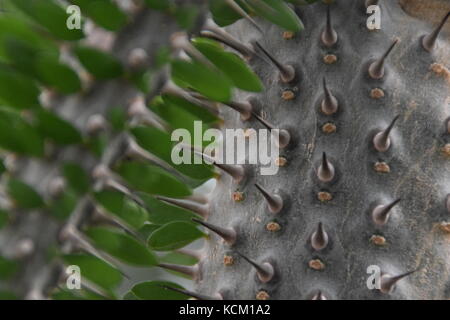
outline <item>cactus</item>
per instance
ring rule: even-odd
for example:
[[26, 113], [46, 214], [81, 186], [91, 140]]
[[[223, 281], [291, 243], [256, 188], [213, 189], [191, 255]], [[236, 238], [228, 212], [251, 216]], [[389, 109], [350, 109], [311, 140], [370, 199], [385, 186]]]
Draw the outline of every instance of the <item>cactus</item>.
[[[0, 75], [2, 183], [5, 194], [0, 219], [0, 297], [36, 299], [246, 299], [448, 299], [449, 264], [448, 245], [450, 202], [450, 171], [449, 72], [447, 66], [449, 47], [445, 31], [450, 6], [440, 1], [406, 1], [210, 0], [209, 12], [202, 1], [100, 1], [97, 8], [82, 0], [73, 0], [87, 20], [82, 30], [61, 28], [67, 17], [63, 5], [55, 1], [29, 3], [24, 0], [9, 0], [5, 14], [0, 15], [0, 43]], [[259, 175], [259, 166], [221, 163], [175, 164], [171, 156], [175, 144], [169, 136], [176, 127], [195, 133], [194, 121], [202, 121], [204, 129], [280, 129], [276, 138], [282, 154], [274, 161], [279, 168], [277, 175]], [[194, 281], [194, 288], [150, 276], [145, 282], [131, 284], [126, 294], [117, 294], [117, 287], [129, 273], [122, 265], [161, 269]], [[367, 6], [378, 4], [382, 11], [381, 30], [367, 30]], [[205, 143], [197, 142], [182, 150], [194, 159], [212, 160], [204, 151]], [[81, 272], [81, 289], [68, 289], [68, 266], [78, 266]], [[368, 289], [369, 267], [380, 267], [379, 287]], [[217, 185], [209, 198], [199, 193], [197, 187], [216, 177]], [[184, 247], [201, 238], [205, 243], [202, 251]], [[433, 11], [433, 23], [422, 20], [425, 13], [414, 6]], [[435, 21], [436, 6], [443, 17]], [[54, 25], [44, 15], [53, 15]], [[31, 26], [39, 26], [39, 34]]]

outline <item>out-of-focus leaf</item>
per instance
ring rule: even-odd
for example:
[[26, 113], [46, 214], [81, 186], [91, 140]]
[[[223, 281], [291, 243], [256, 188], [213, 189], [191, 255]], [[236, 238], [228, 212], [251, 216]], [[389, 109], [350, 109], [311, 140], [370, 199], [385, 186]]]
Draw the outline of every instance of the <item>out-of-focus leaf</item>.
[[195, 38], [192, 42], [195, 47], [217, 67], [229, 77], [235, 86], [243, 90], [254, 92], [261, 92], [264, 88], [262, 83], [258, 76], [250, 69], [244, 61], [235, 54], [224, 50], [214, 41], [206, 38]]
[[127, 22], [127, 18], [126, 14], [122, 12], [118, 6], [110, 0], [70, 0], [73, 4], [77, 5], [81, 8], [81, 12], [86, 15], [90, 17], [96, 24], [104, 28], [112, 31], [116, 31], [123, 27]]
[[47, 54], [41, 54], [37, 59], [35, 63], [35, 67], [39, 77], [42, 82], [47, 85], [53, 88], [62, 93], [66, 94], [75, 93], [81, 89], [81, 82], [76, 72], [66, 65], [58, 62], [55, 57]]
[[197, 6], [193, 5], [180, 5], [182, 6], [177, 6], [175, 12], [175, 17], [177, 22], [180, 27], [186, 30], [191, 30], [195, 25], [196, 20], [198, 17], [199, 13], [199, 9]]
[[95, 193], [94, 196], [98, 203], [109, 212], [128, 224], [130, 226], [136, 229], [138, 229], [143, 226], [148, 217], [146, 210], [142, 208], [133, 201], [129, 200], [125, 195], [116, 191], [108, 190], [104, 190]]
[[68, 185], [78, 193], [83, 194], [89, 191], [90, 187], [90, 180], [88, 175], [84, 169], [78, 164], [69, 162], [64, 164], [62, 168], [63, 175], [68, 183]]
[[0, 279], [3, 280], [7, 279], [14, 275], [16, 273], [17, 269], [18, 266], [16, 262], [13, 261], [0, 256]]
[[10, 178], [8, 182], [7, 189], [9, 195], [14, 201], [17, 206], [21, 208], [28, 209], [33, 209], [41, 207], [44, 205], [44, 202], [40, 195], [31, 187], [27, 184], [19, 180], [12, 178]]
[[0, 229], [1, 229], [7, 225], [9, 221], [9, 216], [7, 212], [3, 210], [0, 210]]
[[160, 10], [166, 10], [172, 7], [172, 4], [170, 0], [144, 0], [146, 5], [153, 9]]
[[18, 113], [6, 111], [0, 109], [0, 147], [10, 151], [31, 156], [41, 157], [44, 153], [44, 140], [37, 130], [25, 121], [22, 118]]
[[70, 190], [68, 190], [51, 202], [49, 210], [56, 219], [63, 221], [67, 219], [73, 211], [77, 205], [78, 197]]
[[55, 114], [50, 111], [40, 109], [35, 111], [36, 121], [36, 128], [40, 131], [42, 135], [51, 139], [57, 143], [62, 144], [73, 144], [80, 143], [82, 140], [81, 134], [79, 132], [71, 123], [61, 118]]
[[109, 264], [103, 261], [98, 258], [91, 255], [81, 254], [69, 254], [62, 257], [67, 265], [77, 265], [80, 269], [81, 273], [83, 277], [107, 290], [112, 290], [118, 286], [122, 280], [122, 276], [120, 272]]
[[122, 108], [118, 107], [113, 107], [108, 113], [108, 119], [110, 123], [114, 130], [119, 131], [125, 130], [124, 129], [126, 125], [127, 117], [126, 111]]
[[4, 101], [6, 106], [21, 109], [27, 109], [39, 105], [38, 97], [40, 92], [34, 81], [30, 78], [20, 73], [5, 65], [0, 64], [0, 101]]
[[117, 171], [134, 189], [155, 195], [162, 195], [170, 197], [183, 197], [191, 195], [191, 189], [182, 182], [167, 172], [160, 168], [153, 165], [149, 165], [135, 162], [124, 162], [117, 167]]
[[22, 0], [14, 0], [13, 3], [16, 7], [26, 14], [54, 35], [64, 40], [78, 40], [84, 37], [83, 31], [76, 29], [69, 29], [67, 26], [67, 20], [69, 16], [66, 12], [66, 10], [61, 7], [53, 0], [38, 1]]
[[[226, 0], [210, 0], [209, 3], [211, 12], [213, 16], [214, 21], [220, 26], [224, 27], [232, 24], [238, 20], [239, 20], [243, 17], [239, 14], [227, 4]], [[239, 4], [245, 11], [246, 7], [242, 5], [242, 1], [238, 0], [235, 3]]]
[[180, 221], [176, 221], [167, 224], [154, 231], [150, 236], [148, 240], [148, 246], [154, 250], [161, 251], [168, 251], [177, 249], [181, 248], [198, 239], [206, 235], [202, 232], [192, 223]]
[[97, 227], [89, 228], [85, 233], [91, 239], [93, 243], [97, 248], [126, 263], [133, 265], [145, 267], [150, 267], [157, 264], [157, 260], [154, 254], [138, 241], [130, 236], [115, 230], [109, 228]]
[[99, 79], [108, 79], [120, 77], [124, 72], [123, 68], [121, 64], [116, 58], [109, 54], [93, 48], [78, 46], [74, 51], [82, 65], [95, 77]]
[[185, 300], [189, 298], [189, 297], [183, 294], [166, 289], [162, 286], [167, 286], [181, 289], [185, 289], [183, 287], [175, 283], [166, 281], [151, 281], [147, 282], [143, 282], [135, 285], [131, 290], [134, 296], [142, 300]]

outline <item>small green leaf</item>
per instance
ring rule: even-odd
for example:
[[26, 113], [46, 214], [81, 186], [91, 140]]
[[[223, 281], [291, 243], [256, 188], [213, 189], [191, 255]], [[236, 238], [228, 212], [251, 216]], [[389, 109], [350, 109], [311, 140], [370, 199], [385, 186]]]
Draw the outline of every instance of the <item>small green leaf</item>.
[[62, 257], [67, 265], [77, 265], [80, 269], [81, 273], [83, 277], [107, 290], [112, 290], [118, 286], [122, 280], [122, 276], [120, 272], [109, 264], [103, 261], [98, 258], [91, 255], [79, 254], [69, 254]]
[[151, 8], [153, 9], [160, 10], [166, 10], [172, 7], [172, 4], [170, 0], [144, 0], [146, 5]]
[[122, 76], [124, 71], [122, 65], [116, 58], [109, 54], [93, 48], [79, 46], [75, 49], [75, 53], [81, 63], [86, 69], [89, 72], [94, 76], [99, 79], [107, 79], [116, 78]]
[[50, 138], [57, 143], [62, 144], [76, 144], [81, 142], [82, 140], [81, 134], [79, 132], [72, 124], [53, 113], [44, 109], [40, 109], [35, 111], [36, 121], [36, 128], [40, 131], [43, 136]]
[[264, 86], [259, 78], [247, 65], [244, 61], [235, 54], [224, 50], [214, 41], [206, 38], [196, 38], [192, 40], [194, 46], [219, 69], [229, 77], [235, 86], [243, 90], [254, 92], [259, 92], [263, 90]]
[[117, 5], [109, 0], [69, 0], [74, 4], [80, 7], [82, 12], [88, 16], [98, 25], [104, 28], [112, 31], [116, 31], [123, 27], [127, 22], [127, 18], [126, 14], [121, 11]]
[[22, 119], [19, 113], [9, 111], [0, 109], [0, 147], [10, 151], [31, 156], [41, 157], [44, 153], [44, 140], [35, 128]]
[[197, 259], [192, 256], [178, 252], [174, 251], [167, 254], [160, 258], [160, 261], [163, 262], [172, 264], [183, 265], [194, 265], [198, 263], [198, 259]]
[[112, 127], [115, 131], [123, 131], [126, 125], [127, 117], [126, 111], [122, 108], [118, 107], [115, 107], [110, 109], [108, 113], [108, 117], [107, 117]]
[[[213, 18], [216, 24], [223, 27], [230, 25], [242, 18], [243, 17], [239, 14], [227, 4], [226, 0], [210, 0], [209, 2], [210, 10], [213, 16]], [[235, 2], [240, 5], [245, 11], [246, 7], [240, 4], [243, 4], [239, 0]]]
[[141, 236], [142, 234], [142, 238], [146, 239], [157, 229], [161, 227], [161, 225], [154, 224], [146, 222], [138, 231]]
[[7, 279], [14, 275], [17, 271], [18, 266], [16, 262], [7, 259], [1, 256], [0, 257], [0, 279], [3, 280]]
[[39, 105], [38, 97], [40, 92], [34, 81], [30, 78], [20, 73], [15, 71], [6, 65], [0, 64], [0, 100], [4, 102], [7, 106], [22, 109], [28, 109]]
[[218, 116], [215, 115], [209, 111], [180, 97], [168, 94], [161, 95], [166, 104], [177, 106], [177, 108], [181, 108], [187, 111], [194, 116], [198, 120], [202, 121], [204, 124], [208, 124], [217, 123], [219, 120]]
[[287, 30], [295, 32], [298, 32], [304, 29], [304, 25], [300, 19], [297, 15], [285, 2], [277, 0], [246, 0], [246, 2], [253, 10], [256, 14], [264, 18], [273, 23], [274, 23]]
[[77, 204], [78, 198], [71, 190], [68, 190], [51, 202], [49, 210], [55, 218], [59, 220], [59, 221], [63, 221], [67, 219], [71, 214], [75, 208]]
[[193, 5], [180, 5], [182, 6], [177, 6], [174, 14], [177, 22], [180, 27], [186, 30], [191, 30], [194, 26], [199, 14], [199, 9], [197, 6]]
[[31, 187], [27, 184], [21, 181], [16, 179], [10, 178], [8, 182], [7, 189], [9, 195], [14, 201], [17, 206], [21, 208], [28, 209], [32, 209], [39, 208], [44, 206], [44, 202], [40, 195]]
[[35, 63], [35, 67], [39, 77], [42, 82], [47, 85], [51, 87], [64, 94], [68, 94], [78, 92], [81, 88], [81, 82], [76, 72], [66, 65], [59, 62], [54, 56], [41, 54], [37, 59]]
[[169, 290], [162, 287], [167, 286], [181, 289], [185, 289], [183, 287], [175, 283], [166, 281], [150, 281], [148, 282], [143, 282], [135, 285], [131, 290], [134, 296], [142, 300], [185, 300], [189, 298], [189, 297], [183, 294]]
[[1, 229], [6, 226], [9, 222], [9, 216], [7, 212], [2, 210], [0, 210], [0, 229]]
[[126, 263], [133, 265], [145, 267], [150, 267], [157, 264], [157, 260], [154, 254], [138, 241], [130, 236], [113, 229], [100, 227], [94, 227], [87, 230], [86, 234], [97, 248]]
[[133, 162], [124, 162], [117, 167], [117, 172], [134, 188], [140, 191], [155, 195], [162, 195], [170, 197], [183, 197], [191, 195], [191, 189], [182, 182], [167, 172], [160, 168], [153, 165], [149, 165]]
[[133, 201], [129, 200], [125, 195], [116, 191], [108, 190], [105, 190], [94, 193], [94, 197], [100, 205], [112, 214], [116, 216], [123, 221], [133, 228], [138, 229], [143, 226], [148, 217], [146, 210], [142, 208]]
[[210, 99], [221, 102], [228, 102], [231, 98], [232, 83], [227, 77], [218, 70], [216, 70], [199, 62], [194, 60], [192, 61], [174, 60], [172, 63], [172, 76], [178, 85], [183, 86], [191, 87]]
[[148, 209], [149, 216], [148, 220], [153, 223], [158, 225], [162, 225], [170, 222], [177, 221], [191, 221], [192, 218], [201, 218], [196, 214], [192, 212], [182, 208], [172, 205], [166, 203], [156, 199], [149, 195], [142, 193], [138, 193], [139, 197], [143, 200], [145, 204]]
[[64, 9], [57, 4], [54, 0], [37, 1], [23, 0], [15, 0], [11, 2], [19, 9], [54, 35], [64, 40], [77, 40], [82, 39], [84, 35], [82, 30], [67, 28], [67, 20], [69, 16]]
[[62, 173], [68, 183], [68, 185], [78, 193], [80, 194], [84, 194], [89, 191], [90, 187], [90, 179], [88, 175], [84, 169], [79, 165], [75, 163], [68, 162], [63, 165], [62, 169]]
[[154, 231], [151, 235], [148, 240], [148, 246], [154, 250], [161, 251], [166, 251], [175, 250], [181, 248], [198, 239], [205, 236], [193, 223], [184, 222], [180, 221], [176, 221], [167, 224]]

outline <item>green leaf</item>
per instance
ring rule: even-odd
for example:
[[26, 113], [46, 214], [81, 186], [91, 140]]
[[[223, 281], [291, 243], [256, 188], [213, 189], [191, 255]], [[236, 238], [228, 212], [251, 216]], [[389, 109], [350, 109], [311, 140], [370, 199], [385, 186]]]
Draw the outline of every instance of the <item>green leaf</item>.
[[80, 269], [81, 273], [83, 277], [107, 290], [112, 290], [118, 286], [122, 280], [122, 276], [120, 271], [98, 258], [91, 255], [81, 254], [69, 254], [62, 257], [67, 265], [77, 265]]
[[68, 183], [68, 185], [78, 193], [80, 194], [84, 194], [90, 190], [90, 179], [88, 175], [84, 169], [80, 165], [73, 163], [68, 162], [63, 165], [62, 169], [62, 173]]
[[181, 265], [186, 265], [191, 266], [197, 264], [199, 260], [189, 255], [177, 252], [171, 252], [160, 258], [160, 261], [166, 263]]
[[157, 260], [154, 254], [145, 247], [145, 246], [135, 239], [128, 235], [109, 228], [98, 227], [94, 227], [87, 230], [86, 234], [97, 248], [126, 263], [133, 265], [145, 267], [150, 267], [157, 264]]
[[146, 5], [153, 9], [160, 10], [166, 10], [172, 7], [172, 4], [170, 0], [144, 0]]
[[76, 72], [66, 65], [61, 63], [53, 56], [47, 54], [43, 55], [41, 54], [37, 59], [35, 63], [35, 67], [39, 77], [42, 82], [47, 85], [51, 87], [64, 94], [68, 94], [78, 92], [81, 88], [81, 82]]
[[197, 6], [193, 5], [180, 5], [182, 6], [177, 6], [174, 15], [179, 26], [183, 29], [187, 30], [191, 30], [194, 26], [199, 14], [199, 9]]
[[77, 40], [82, 39], [84, 35], [82, 30], [74, 29], [70, 30], [67, 26], [67, 20], [69, 16], [64, 9], [57, 4], [54, 0], [37, 1], [23, 0], [14, 0], [13, 4], [19, 9], [54, 35], [64, 40]]
[[[223, 27], [230, 25], [242, 18], [243, 17], [239, 14], [228, 5], [225, 0], [210, 0], [209, 2], [210, 10], [213, 16], [213, 18], [216, 24]], [[240, 0], [235, 2], [240, 5], [245, 11], [246, 7], [241, 5], [242, 3]]]
[[50, 138], [57, 143], [62, 144], [76, 144], [81, 142], [82, 140], [81, 134], [79, 132], [71, 123], [61, 118], [55, 114], [50, 111], [40, 109], [35, 111], [36, 121], [36, 128], [40, 131], [43, 136]]
[[183, 197], [191, 195], [191, 190], [185, 184], [162, 169], [153, 165], [149, 165], [133, 162], [124, 162], [117, 167], [117, 172], [135, 189], [155, 195], [162, 195], [170, 197]]
[[204, 65], [196, 60], [191, 61], [175, 60], [172, 63], [172, 75], [173, 79], [178, 85], [193, 88], [202, 94], [206, 97], [219, 102], [228, 102], [231, 98], [232, 83], [224, 74], [219, 71]]
[[20, 114], [0, 109], [0, 147], [10, 151], [31, 156], [35, 156], [40, 157], [44, 155], [44, 140], [35, 128], [22, 119]]
[[120, 62], [116, 58], [109, 54], [93, 48], [79, 46], [75, 49], [75, 53], [78, 58], [80, 62], [86, 69], [89, 72], [94, 76], [99, 79], [107, 79], [116, 78], [122, 76], [124, 71], [122, 66]]
[[69, 0], [74, 4], [80, 7], [82, 12], [88, 16], [98, 25], [104, 28], [112, 31], [116, 31], [123, 27], [127, 22], [127, 17], [125, 13], [123, 13], [117, 5], [109, 0]]
[[4, 102], [7, 106], [22, 109], [27, 109], [39, 105], [38, 97], [40, 92], [34, 81], [30, 78], [20, 73], [15, 71], [6, 65], [0, 64], [0, 100]]
[[246, 2], [253, 10], [256, 14], [264, 18], [273, 23], [274, 23], [287, 30], [295, 32], [298, 32], [304, 29], [304, 25], [300, 19], [297, 15], [285, 2], [277, 0], [246, 0]]
[[0, 300], [18, 300], [18, 298], [15, 293], [9, 291], [1, 290], [0, 291]]
[[118, 107], [114, 107], [108, 111], [108, 117], [107, 117], [112, 127], [115, 131], [122, 131], [125, 129], [127, 120], [127, 116], [126, 111], [122, 108]]
[[169, 164], [185, 175], [198, 180], [206, 181], [214, 176], [213, 167], [205, 164], [181, 164], [177, 165], [172, 162], [171, 157], [173, 148], [176, 143], [172, 142], [169, 134], [154, 127], [136, 127], [131, 129], [131, 132], [140, 146]]
[[148, 220], [153, 223], [158, 225], [162, 225], [170, 222], [177, 221], [188, 221], [190, 222], [192, 218], [197, 218], [201, 219], [201, 217], [194, 213], [188, 210], [160, 201], [149, 195], [142, 193], [138, 193], [139, 197], [143, 200], [145, 204], [148, 209], [149, 216]]
[[235, 54], [224, 50], [214, 41], [206, 38], [196, 38], [192, 40], [193, 45], [207, 58], [219, 69], [229, 77], [235, 86], [243, 90], [254, 92], [259, 92], [263, 90], [264, 86], [259, 78], [247, 65], [244, 61]]
[[51, 202], [49, 210], [54, 217], [60, 221], [66, 220], [71, 214], [74, 210], [77, 204], [78, 198], [71, 190], [68, 190]]
[[9, 222], [9, 216], [7, 212], [3, 210], [0, 210], [0, 229], [1, 229], [6, 226]]
[[218, 122], [219, 118], [215, 115], [209, 111], [180, 97], [168, 94], [163, 94], [162, 97], [165, 103], [167, 104], [176, 106], [177, 108], [181, 108], [193, 115], [196, 119], [201, 121], [205, 124], [210, 124]]
[[148, 240], [148, 246], [154, 250], [161, 251], [166, 251], [175, 250], [181, 248], [198, 239], [205, 236], [193, 223], [184, 222], [180, 221], [176, 221], [167, 224], [154, 231], [150, 236]]
[[15, 262], [11, 260], [9, 260], [1, 256], [0, 257], [0, 279], [3, 280], [7, 279], [11, 277], [16, 273], [18, 268], [18, 264]]
[[9, 195], [14, 201], [17, 206], [21, 208], [28, 209], [32, 209], [39, 208], [44, 206], [44, 202], [40, 195], [31, 187], [23, 182], [14, 178], [10, 178], [8, 182], [7, 189]]
[[142, 234], [142, 238], [146, 239], [150, 236], [152, 232], [161, 227], [161, 225], [153, 224], [146, 222], [138, 231], [141, 236]]
[[185, 300], [189, 298], [189, 297], [183, 294], [166, 289], [161, 286], [167, 286], [181, 289], [185, 289], [183, 287], [175, 283], [166, 281], [150, 281], [148, 282], [144, 282], [137, 284], [131, 289], [131, 293], [136, 297], [142, 300]]
[[108, 190], [105, 190], [94, 193], [94, 197], [101, 206], [109, 212], [120, 219], [133, 228], [138, 229], [143, 226], [148, 217], [146, 210], [138, 205], [133, 201], [129, 200], [125, 195], [116, 191]]

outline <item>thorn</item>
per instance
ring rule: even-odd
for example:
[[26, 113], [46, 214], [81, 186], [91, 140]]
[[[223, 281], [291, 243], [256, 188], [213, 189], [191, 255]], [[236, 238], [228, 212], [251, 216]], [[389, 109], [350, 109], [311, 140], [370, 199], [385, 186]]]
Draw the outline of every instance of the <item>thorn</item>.
[[170, 198], [162, 196], [155, 196], [156, 199], [169, 204], [180, 207], [198, 214], [203, 217], [207, 217], [208, 216], [210, 211], [209, 209], [209, 205], [205, 204], [201, 204], [196, 202], [184, 199], [178, 199]]
[[328, 300], [325, 295], [322, 294], [321, 290], [320, 290], [310, 299], [313, 300]]
[[337, 99], [333, 96], [327, 85], [327, 83], [325, 78], [324, 76], [323, 81], [324, 98], [321, 104], [321, 111], [326, 115], [331, 115], [337, 112], [338, 108], [338, 103]]
[[234, 37], [223, 29], [217, 26], [212, 20], [213, 19], [208, 19], [205, 25], [205, 30], [203, 30], [199, 33], [203, 36], [220, 42], [230, 47], [238, 52], [248, 59], [254, 56], [255, 54], [254, 48], [250, 46], [243, 43]]
[[321, 40], [324, 45], [328, 47], [330, 47], [337, 43], [338, 39], [338, 37], [337, 32], [333, 29], [331, 21], [330, 7], [328, 4], [327, 9], [327, 15], [326, 26], [321, 35]]
[[280, 212], [282, 210], [283, 206], [283, 200], [280, 195], [275, 194], [271, 194], [261, 186], [259, 184], [255, 183], [255, 187], [259, 190], [264, 197], [268, 203], [268, 205], [270, 212], [276, 214]]
[[191, 57], [196, 60], [205, 65], [212, 70], [216, 70], [215, 65], [207, 58], [195, 47], [191, 43], [188, 36], [185, 32], [176, 32], [172, 34], [170, 40], [172, 47], [178, 50], [182, 50], [188, 54]]
[[378, 225], [382, 225], [386, 224], [389, 218], [390, 214], [390, 212], [394, 206], [395, 207], [401, 200], [402, 199], [398, 199], [387, 205], [379, 205], [373, 210], [372, 214], [372, 218], [374, 222]]
[[323, 182], [328, 182], [332, 181], [335, 175], [335, 171], [334, 167], [327, 159], [326, 153], [324, 152], [323, 151], [322, 162], [317, 171], [317, 175], [319, 180]]
[[236, 12], [248, 21], [262, 34], [264, 34], [262, 30], [252, 17], [244, 10], [233, 0], [225, 0], [228, 5]]
[[322, 224], [323, 223], [319, 222], [317, 230], [312, 234], [311, 239], [311, 244], [313, 248], [317, 251], [319, 251], [323, 249], [327, 246], [329, 238], [328, 235], [324, 229]]
[[157, 266], [161, 268], [181, 273], [186, 275], [190, 277], [194, 280], [198, 278], [199, 274], [199, 269], [197, 265], [191, 266], [178, 265], [166, 263], [159, 263]]
[[266, 283], [273, 279], [274, 274], [274, 270], [273, 266], [269, 263], [268, 262], [264, 262], [260, 264], [252, 260], [240, 253], [240, 252], [236, 251], [236, 253], [240, 256], [255, 268], [257, 272], [258, 277], [261, 282]]
[[394, 289], [397, 282], [406, 277], [417, 271], [418, 270], [413, 270], [397, 276], [391, 276], [387, 274], [383, 275], [382, 275], [380, 283], [380, 291], [387, 294], [392, 292]]
[[179, 288], [167, 286], [168, 285], [159, 285], [161, 288], [183, 294], [190, 297], [194, 298], [198, 300], [220, 300], [220, 299], [204, 295], [200, 294], [194, 292]]
[[443, 27], [447, 21], [450, 15], [450, 10], [443, 19], [439, 25], [431, 34], [427, 35], [422, 38], [422, 44], [423, 48], [429, 52], [432, 52], [435, 46], [438, 37]]
[[229, 245], [233, 245], [236, 242], [237, 238], [237, 234], [235, 230], [230, 228], [223, 228], [200, 220], [195, 218], [191, 218], [191, 220], [197, 223], [214, 232], [224, 239]]
[[366, 8], [372, 5], [378, 5], [379, 1], [380, 0], [366, 0], [365, 3]]
[[285, 65], [281, 63], [271, 54], [266, 50], [256, 41], [255, 42], [256, 45], [273, 64], [279, 71], [280, 73], [280, 77], [282, 82], [287, 83], [291, 82], [295, 79], [296, 73], [294, 67], [290, 65]]
[[396, 122], [399, 118], [399, 116], [396, 116], [388, 127], [384, 130], [376, 134], [373, 139], [374, 148], [378, 151], [381, 152], [385, 152], [390, 148], [391, 144], [391, 140], [389, 136], [389, 135], [393, 128]]
[[203, 258], [203, 254], [202, 251], [198, 250], [189, 249], [185, 248], [181, 248], [174, 251], [176, 252], [183, 255], [187, 255], [197, 260], [201, 260]]
[[282, 149], [287, 147], [288, 146], [291, 139], [291, 135], [290, 134], [287, 130], [283, 129], [275, 130], [274, 126], [262, 118], [254, 112], [252, 112], [252, 115], [263, 125], [271, 132], [276, 141], [278, 146]]
[[252, 116], [252, 112], [253, 108], [250, 102], [247, 101], [243, 102], [238, 102], [230, 101], [232, 102], [223, 103], [228, 106], [234, 110], [240, 113], [241, 117], [242, 120], [245, 121], [249, 120]]
[[377, 80], [383, 78], [385, 73], [385, 61], [388, 56], [392, 50], [399, 41], [397, 37], [385, 53], [380, 59], [375, 61], [370, 65], [369, 70], [369, 75], [372, 79], [376, 79]]

